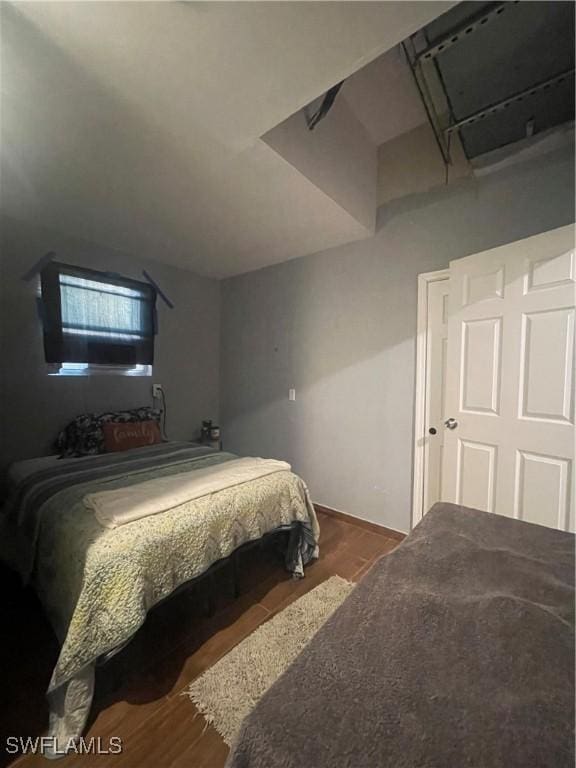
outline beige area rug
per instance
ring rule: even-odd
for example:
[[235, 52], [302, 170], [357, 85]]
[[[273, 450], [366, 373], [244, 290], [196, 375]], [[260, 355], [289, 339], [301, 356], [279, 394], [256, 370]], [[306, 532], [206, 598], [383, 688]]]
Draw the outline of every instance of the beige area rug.
[[262, 625], [201, 676], [193, 682], [185, 692], [203, 714], [207, 721], [213, 725], [229, 746], [232, 742], [242, 722], [262, 696], [286, 669], [353, 589], [354, 584], [337, 576], [333, 576], [300, 598]]

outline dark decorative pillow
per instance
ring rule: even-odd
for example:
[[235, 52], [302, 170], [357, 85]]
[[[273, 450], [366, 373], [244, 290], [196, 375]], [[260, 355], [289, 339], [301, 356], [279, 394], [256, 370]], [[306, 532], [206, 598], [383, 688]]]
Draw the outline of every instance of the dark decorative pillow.
[[148, 406], [123, 411], [109, 412], [98, 414], [82, 414], [71, 421], [58, 435], [55, 446], [61, 457], [77, 457], [105, 453], [104, 436], [102, 425], [108, 422], [124, 423], [155, 420], [159, 424], [161, 415], [159, 411]]

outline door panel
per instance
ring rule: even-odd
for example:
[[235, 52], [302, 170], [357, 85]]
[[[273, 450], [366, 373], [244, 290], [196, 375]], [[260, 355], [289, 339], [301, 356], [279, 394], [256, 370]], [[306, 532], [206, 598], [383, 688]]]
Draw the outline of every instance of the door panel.
[[463, 284], [463, 306], [468, 306], [489, 299], [498, 298], [502, 298], [504, 293], [504, 272], [502, 268], [497, 268], [492, 271], [482, 272], [477, 272], [474, 274], [464, 275]]
[[574, 413], [574, 335], [576, 284], [573, 226], [569, 226], [450, 263], [450, 314], [448, 322], [448, 361], [446, 379], [446, 416], [456, 420], [457, 428], [445, 430], [443, 469], [443, 499], [554, 527], [574, 530], [574, 452], [575, 436]]
[[525, 280], [525, 292], [571, 284], [569, 283], [575, 281], [576, 261], [574, 251], [568, 251], [557, 255], [550, 256], [543, 258], [535, 257], [529, 260], [527, 274]]
[[458, 439], [458, 465], [456, 498], [458, 503], [463, 505], [482, 509], [493, 512], [495, 505], [496, 472], [497, 446]]
[[460, 408], [465, 411], [491, 413], [497, 415], [499, 411], [499, 402], [501, 367], [501, 317], [466, 321], [463, 325], [463, 341]]
[[522, 373], [522, 384], [520, 394], [520, 417], [525, 418], [563, 422], [573, 425], [573, 401], [572, 382], [574, 363], [574, 310], [562, 308], [550, 311], [525, 314], [523, 318], [522, 355], [523, 360]]
[[569, 484], [572, 462], [568, 459], [559, 458], [540, 454], [518, 451], [517, 457], [515, 517], [531, 522], [550, 526], [550, 520], [556, 517], [556, 526], [566, 530], [569, 526]]

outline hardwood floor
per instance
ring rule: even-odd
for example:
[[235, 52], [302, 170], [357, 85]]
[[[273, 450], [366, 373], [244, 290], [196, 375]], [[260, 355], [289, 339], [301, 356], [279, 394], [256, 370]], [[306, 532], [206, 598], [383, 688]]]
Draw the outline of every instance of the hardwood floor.
[[[131, 644], [97, 672], [95, 697], [86, 738], [99, 737], [105, 748], [111, 736], [121, 737], [123, 752], [117, 755], [70, 755], [57, 762], [62, 768], [97, 765], [101, 768], [221, 768], [229, 751], [217, 732], [203, 718], [183, 691], [189, 683], [269, 618], [316, 585], [335, 574], [354, 581], [360, 580], [378, 557], [396, 547], [399, 539], [319, 511], [321, 534], [321, 559], [306, 568], [306, 578], [295, 582], [285, 572], [270, 547], [247, 554], [240, 564], [241, 596], [234, 601], [226, 568], [216, 574], [217, 605], [215, 614], [209, 618], [204, 615], [203, 585], [174, 597], [153, 611]], [[41, 755], [10, 756], [5, 752], [6, 736], [40, 736], [48, 726], [45, 693], [59, 647], [33, 593], [19, 589], [10, 574], [1, 571], [3, 615], [0, 650], [3, 667], [0, 706], [1, 766], [16, 765], [21, 768], [48, 765]]]

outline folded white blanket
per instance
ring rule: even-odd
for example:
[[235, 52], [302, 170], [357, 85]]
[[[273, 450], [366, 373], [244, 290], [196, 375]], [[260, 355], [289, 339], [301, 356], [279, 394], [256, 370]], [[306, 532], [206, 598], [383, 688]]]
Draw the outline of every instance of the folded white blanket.
[[100, 524], [107, 528], [114, 528], [141, 518], [171, 509], [189, 501], [280, 471], [289, 471], [292, 467], [286, 462], [269, 459], [247, 457], [233, 460], [203, 469], [153, 479], [128, 487], [88, 494], [84, 498], [84, 505], [89, 509], [93, 510]]

